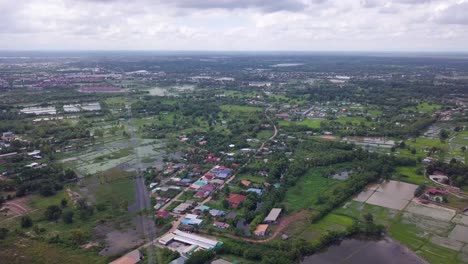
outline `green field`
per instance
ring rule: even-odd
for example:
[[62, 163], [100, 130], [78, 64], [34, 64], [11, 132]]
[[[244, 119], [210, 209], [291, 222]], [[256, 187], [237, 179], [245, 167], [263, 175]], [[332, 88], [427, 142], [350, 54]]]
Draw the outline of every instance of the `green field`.
[[359, 125], [362, 123], [367, 126], [372, 124], [372, 122], [368, 121], [363, 117], [354, 117], [346, 116], [343, 116], [339, 117], [335, 120], [343, 124], [345, 124], [349, 122], [355, 125]]
[[353, 225], [354, 221], [352, 218], [343, 215], [339, 215], [331, 213], [325, 217], [318, 222], [310, 225], [300, 235], [301, 238], [308, 240], [314, 240], [327, 233], [327, 231], [342, 231], [349, 227]]
[[327, 178], [322, 176], [323, 175], [323, 171], [319, 169], [314, 169], [316, 170], [311, 170], [297, 182], [295, 186], [287, 190], [286, 196], [286, 200], [285, 204], [288, 211], [297, 211], [301, 209], [313, 208], [320, 194], [328, 189], [332, 186], [340, 183], [340, 181]]
[[[400, 166], [402, 167], [397, 167], [396, 170], [395, 174], [396, 174], [395, 178], [399, 180], [411, 183], [418, 184], [418, 185], [424, 183], [430, 183], [430, 180], [424, 177], [424, 175], [418, 175], [416, 172], [417, 168], [412, 166]], [[402, 176], [400, 178], [399, 174], [400, 175]]]
[[265, 182], [266, 178], [262, 176], [246, 175], [242, 175], [237, 178], [240, 180], [248, 180], [254, 183], [263, 184]]
[[248, 112], [246, 113], [258, 112], [262, 111], [262, 108], [258, 107], [247, 106], [233, 105], [221, 105], [220, 107], [222, 111], [233, 112]]
[[430, 104], [426, 102], [422, 102], [424, 103], [420, 103], [418, 106], [414, 107], [410, 107], [404, 108], [404, 110], [408, 110], [415, 111], [423, 113], [430, 113], [435, 111], [441, 108], [442, 106], [438, 104]]
[[265, 140], [269, 138], [273, 135], [273, 131], [271, 130], [261, 130], [258, 134], [257, 132], [256, 138], [261, 140]]
[[320, 123], [324, 120], [320, 119], [305, 119], [301, 121], [287, 121], [283, 120], [279, 121], [279, 125], [282, 126], [301, 125], [306, 126], [312, 128], [320, 128]]
[[393, 218], [396, 215], [397, 211], [378, 206], [368, 204], [355, 201], [349, 201], [343, 206], [334, 210], [334, 214], [342, 215], [350, 217], [356, 220], [362, 220], [363, 215], [370, 213], [374, 216], [374, 222], [378, 224], [382, 224], [386, 226], [390, 225]]
[[[94, 251], [68, 248], [59, 244], [51, 244], [44, 241], [36, 240], [25, 238], [17, 239], [17, 237], [0, 241], [0, 246], [3, 250], [0, 250], [0, 257], [3, 263], [15, 264], [24, 263], [51, 264], [61, 264], [65, 263], [70, 264], [93, 263], [99, 264], [100, 263], [107, 263], [110, 261], [105, 257], [100, 256]], [[27, 252], [27, 254], [23, 254], [22, 252]]]

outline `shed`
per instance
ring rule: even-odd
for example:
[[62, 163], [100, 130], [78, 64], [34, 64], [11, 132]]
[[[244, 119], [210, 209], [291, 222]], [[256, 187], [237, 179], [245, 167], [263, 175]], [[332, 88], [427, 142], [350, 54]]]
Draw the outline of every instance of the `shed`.
[[274, 223], [276, 222], [278, 218], [281, 213], [282, 209], [280, 208], [273, 208], [269, 213], [267, 216], [264, 220], [265, 223]]

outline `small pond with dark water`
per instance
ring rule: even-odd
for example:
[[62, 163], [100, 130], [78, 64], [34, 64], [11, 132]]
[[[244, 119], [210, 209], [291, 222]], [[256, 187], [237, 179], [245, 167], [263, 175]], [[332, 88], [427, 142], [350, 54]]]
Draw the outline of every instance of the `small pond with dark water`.
[[382, 264], [424, 264], [428, 263], [425, 261], [415, 253], [389, 238], [385, 238], [381, 240], [373, 240], [351, 239], [343, 240], [341, 243], [330, 246], [326, 250], [304, 258], [301, 264], [332, 264], [336, 263], [359, 264], [375, 263]]

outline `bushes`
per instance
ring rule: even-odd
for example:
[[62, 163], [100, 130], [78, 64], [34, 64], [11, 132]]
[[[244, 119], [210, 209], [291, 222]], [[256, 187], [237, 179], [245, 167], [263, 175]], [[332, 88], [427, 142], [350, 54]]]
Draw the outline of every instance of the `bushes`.
[[414, 197], [418, 197], [422, 195], [424, 192], [426, 188], [426, 185], [424, 184], [419, 185], [415, 190], [414, 193]]
[[74, 220], [73, 219], [74, 213], [71, 211], [67, 211], [62, 214], [62, 219], [64, 223], [68, 224], [72, 224]]
[[20, 224], [22, 228], [28, 228], [32, 226], [33, 224], [33, 223], [32, 219], [28, 216], [22, 216], [20, 220]]
[[62, 213], [62, 210], [56, 205], [52, 205], [48, 207], [44, 213], [45, 218], [50, 221], [57, 221], [60, 217]]
[[209, 250], [201, 250], [203, 251], [198, 251], [193, 253], [190, 257], [185, 263], [186, 264], [203, 264], [207, 263], [215, 257], [215, 253], [213, 251]]

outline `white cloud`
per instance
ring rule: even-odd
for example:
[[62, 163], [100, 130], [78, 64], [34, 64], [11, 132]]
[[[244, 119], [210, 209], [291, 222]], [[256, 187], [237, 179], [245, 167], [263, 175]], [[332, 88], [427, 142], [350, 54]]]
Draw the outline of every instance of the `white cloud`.
[[134, 2], [119, 0], [26, 0], [18, 1], [0, 0], [0, 49], [180, 49], [191, 50], [196, 49], [285, 50], [437, 50], [466, 49], [468, 26], [468, 2], [456, 0], [319, 0], [281, 0], [277, 1], [263, 0], [176, 0], [171, 2], [165, 1], [138, 0]]

